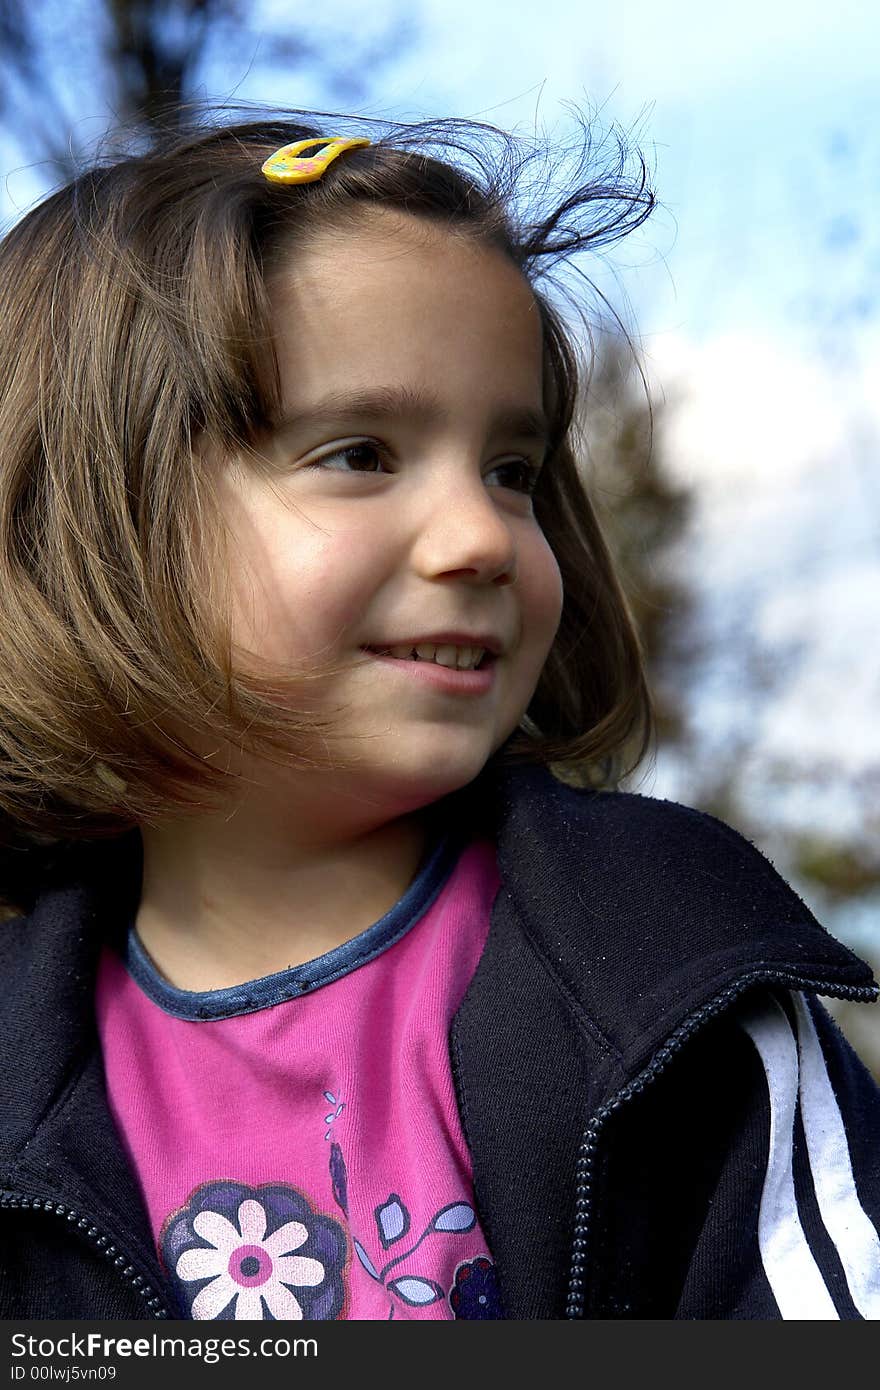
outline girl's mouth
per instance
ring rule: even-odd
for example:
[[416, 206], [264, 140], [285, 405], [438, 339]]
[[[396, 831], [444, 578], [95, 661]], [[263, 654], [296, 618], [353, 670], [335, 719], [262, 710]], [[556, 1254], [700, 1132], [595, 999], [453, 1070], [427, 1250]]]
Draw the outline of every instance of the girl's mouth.
[[391, 647], [368, 647], [364, 649], [375, 655], [390, 657], [396, 660], [401, 660], [433, 663], [454, 670], [469, 670], [483, 669], [494, 660], [493, 654], [481, 647], [420, 643], [416, 645], [399, 645]]
[[446, 644], [436, 647], [426, 643], [417, 646], [363, 647], [365, 652], [390, 671], [395, 671], [403, 677], [443, 693], [461, 695], [479, 695], [489, 693], [495, 682], [496, 656], [484, 648], [454, 647]]

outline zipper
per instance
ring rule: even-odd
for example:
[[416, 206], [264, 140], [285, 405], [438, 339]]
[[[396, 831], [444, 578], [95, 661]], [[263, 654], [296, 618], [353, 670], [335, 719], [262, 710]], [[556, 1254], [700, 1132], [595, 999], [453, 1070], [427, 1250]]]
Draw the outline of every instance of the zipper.
[[144, 1301], [149, 1316], [156, 1319], [168, 1319], [174, 1317], [160, 1296], [143, 1276], [137, 1273], [135, 1266], [111, 1239], [100, 1231], [88, 1217], [82, 1215], [66, 1204], [13, 1191], [2, 1191], [0, 1195], [0, 1209], [11, 1209], [43, 1211], [69, 1223], [71, 1228], [95, 1246], [118, 1272], [119, 1277], [135, 1290]]
[[737, 997], [754, 984], [780, 984], [842, 999], [870, 1002], [878, 996], [876, 986], [839, 986], [782, 972], [755, 970], [726, 989], [685, 1019], [653, 1056], [642, 1072], [618, 1091], [596, 1111], [585, 1131], [580, 1145], [575, 1173], [575, 1222], [565, 1318], [583, 1320], [586, 1294], [586, 1266], [589, 1253], [590, 1226], [593, 1213], [593, 1175], [597, 1149], [605, 1122], [627, 1101], [639, 1094], [665, 1069], [681, 1048], [701, 1026], [728, 1007]]

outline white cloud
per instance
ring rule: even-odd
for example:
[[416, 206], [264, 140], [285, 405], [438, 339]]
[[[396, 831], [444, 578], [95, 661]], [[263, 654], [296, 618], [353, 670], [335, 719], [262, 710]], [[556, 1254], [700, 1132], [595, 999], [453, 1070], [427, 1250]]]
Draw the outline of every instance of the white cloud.
[[[795, 480], [818, 467], [833, 467], [849, 436], [852, 422], [847, 410], [851, 384], [843, 385], [818, 358], [807, 358], [789, 343], [762, 335], [721, 332], [700, 343], [675, 334], [656, 335], [648, 347], [648, 362], [652, 383], [669, 400], [664, 442], [667, 465], [683, 481], [697, 486], [715, 503], [725, 493], [743, 505], [748, 488], [769, 494], [789, 490]], [[880, 356], [864, 373], [880, 372]]]
[[[546, 81], [548, 99], [576, 98], [585, 90], [601, 101], [615, 94], [615, 105], [632, 115], [654, 99], [682, 104], [715, 97], [719, 91], [761, 83], [770, 91], [808, 71], [816, 78], [841, 82], [874, 77], [878, 21], [875, 11], [862, 0], [839, 0], [833, 7], [821, 0], [742, 0], [736, 5], [708, 7], [699, 0], [627, 0], [626, 6], [585, 8], [574, 0], [543, 0], [539, 13], [529, 0], [518, 4], [496, 0], [424, 0], [418, 15], [426, 33], [418, 61], [429, 88], [465, 98], [464, 110], [474, 112], [499, 102], [509, 102], [520, 119], [529, 119], [536, 95], [524, 93]], [[414, 58], [405, 54], [401, 71], [411, 81], [418, 65]]]
[[695, 596], [699, 657], [684, 697], [695, 742], [688, 769], [661, 764], [657, 793], [700, 797], [700, 775], [728, 773], [754, 823], [868, 839], [877, 833], [877, 789], [880, 781], [880, 647], [877, 642], [880, 581], [877, 522], [880, 512], [880, 392], [869, 385], [880, 377], [880, 336], [863, 335], [848, 373], [834, 372], [781, 340], [722, 334], [698, 346], [680, 337], [659, 342], [652, 348], [652, 379], [665, 387], [669, 403], [658, 435], [662, 456], [695, 491], [691, 534], [679, 549], [678, 566]]

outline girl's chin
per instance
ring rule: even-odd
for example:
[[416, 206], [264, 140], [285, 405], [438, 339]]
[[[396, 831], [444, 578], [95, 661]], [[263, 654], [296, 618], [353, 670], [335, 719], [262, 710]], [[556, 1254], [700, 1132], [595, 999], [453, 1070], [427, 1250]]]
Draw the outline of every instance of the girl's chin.
[[366, 792], [398, 807], [397, 815], [425, 806], [463, 788], [478, 776], [495, 750], [491, 745], [470, 751], [451, 748], [427, 758], [411, 757], [396, 757], [378, 767], [363, 768], [354, 776], [352, 785], [362, 794]]

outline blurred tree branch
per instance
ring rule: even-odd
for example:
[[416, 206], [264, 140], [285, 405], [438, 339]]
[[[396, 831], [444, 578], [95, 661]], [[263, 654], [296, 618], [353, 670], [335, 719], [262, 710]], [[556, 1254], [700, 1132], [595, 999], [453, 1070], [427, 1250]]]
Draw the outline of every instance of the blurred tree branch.
[[413, 41], [416, 28], [411, 9], [399, 4], [378, 34], [358, 33], [346, 19], [322, 20], [292, 5], [290, 20], [260, 19], [260, 7], [237, 0], [73, 0], [63, 5], [57, 0], [37, 5], [24, 0], [0, 0], [0, 126], [30, 160], [49, 161], [57, 178], [67, 179], [77, 171], [82, 151], [76, 130], [85, 117], [106, 117], [106, 127], [141, 128], [146, 133], [184, 103], [196, 101], [208, 78], [213, 89], [234, 90], [251, 72], [305, 74], [331, 97], [343, 97], [346, 111], [367, 96], [376, 77]]
[[652, 396], [621, 333], [602, 337], [578, 419], [589, 457], [588, 485], [598, 510], [642, 643], [654, 701], [658, 740], [665, 744], [679, 742], [687, 736], [681, 697], [682, 673], [688, 661], [687, 641], [692, 599], [689, 587], [675, 560], [691, 516], [690, 492], [674, 483], [667, 465], [664, 431], [666, 403]]
[[[0, 0], [0, 70], [3, 80], [0, 84], [0, 120], [6, 128], [20, 129], [25, 137], [21, 142], [29, 151], [37, 147], [56, 164], [65, 162], [67, 145], [66, 136], [67, 118], [58, 101], [58, 95], [42, 70], [40, 47], [35, 31], [35, 8], [13, 0]], [[19, 92], [33, 92], [33, 101], [19, 100]]]

